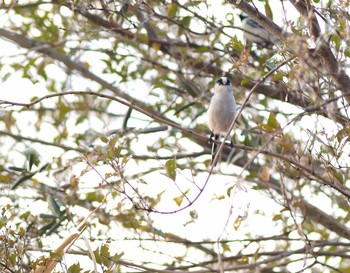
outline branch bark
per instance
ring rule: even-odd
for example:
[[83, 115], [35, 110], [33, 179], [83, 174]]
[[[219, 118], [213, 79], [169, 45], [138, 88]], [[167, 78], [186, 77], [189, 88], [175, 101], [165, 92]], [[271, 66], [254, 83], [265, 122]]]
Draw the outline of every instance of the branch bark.
[[[316, 44], [315, 53], [320, 57], [322, 61], [323, 67], [327, 73], [331, 75], [334, 80], [337, 87], [343, 94], [348, 92], [350, 89], [350, 78], [345, 71], [339, 64], [332, 51], [326, 39], [321, 32], [321, 30], [314, 12], [314, 7], [309, 1], [308, 3], [303, 0], [289, 0], [308, 23], [311, 36]], [[350, 103], [350, 95], [344, 95], [348, 103]]]
[[[161, 118], [158, 113], [149, 108], [147, 104], [137, 100], [127, 94], [118, 88], [101, 79], [91, 72], [81, 63], [73, 61], [68, 57], [53, 50], [49, 45], [36, 41], [31, 40], [22, 36], [8, 31], [4, 29], [0, 29], [0, 35], [12, 41], [25, 48], [36, 51], [47, 56], [64, 63], [69, 68], [75, 69], [85, 77], [100, 84], [106, 89], [111, 91], [124, 100], [117, 100], [120, 102], [127, 100], [130, 107], [135, 106], [134, 109], [147, 109], [146, 114], [152, 118], [162, 122], [167, 119]], [[350, 233], [345, 226], [341, 225], [337, 220], [305, 201], [306, 210], [309, 212], [307, 218], [315, 221], [321, 224], [345, 238], [350, 239]], [[283, 41], [287, 41], [288, 36], [276, 25], [267, 18], [258, 12], [244, 1], [241, 1], [239, 5], [242, 5], [242, 10], [272, 33], [276, 37]], [[260, 84], [258, 92], [264, 92], [268, 96], [283, 100], [288, 93], [287, 89]], [[181, 130], [186, 134], [194, 136], [203, 147], [207, 147], [207, 138], [204, 136], [192, 131], [171, 123], [163, 122]], [[196, 68], [201, 69], [205, 68], [207, 72], [216, 75], [221, 75], [223, 70], [207, 63], [199, 63]], [[337, 68], [338, 64], [333, 55], [329, 55], [329, 49], [322, 53], [322, 47], [320, 47], [318, 52], [326, 61], [329, 56], [330, 69]], [[88, 19], [93, 21], [107, 28], [112, 28], [109, 23], [95, 15], [84, 13], [83, 15]], [[332, 77], [339, 77], [340, 86], [348, 86], [349, 83], [347, 75], [341, 75], [344, 71], [333, 70], [337, 71]], [[290, 159], [267, 151], [259, 151], [265, 154], [273, 156], [287, 161], [301, 169], [305, 170], [305, 166], [298, 165], [297, 162], [291, 162]], [[118, 30], [120, 35], [124, 35], [127, 39], [134, 39], [133, 33]], [[255, 148], [235, 144], [235, 148], [250, 151], [256, 151]], [[348, 196], [350, 194], [347, 189], [343, 189], [336, 184], [336, 189]], [[249, 169], [259, 169], [261, 166], [252, 164]], [[270, 184], [278, 187], [277, 181], [271, 180]], [[245, 162], [237, 161], [237, 166], [244, 166]], [[21, 138], [30, 141], [36, 141], [35, 139], [25, 138]], [[300, 103], [300, 100], [296, 97], [294, 103]], [[231, 0], [230, 2], [237, 6], [237, 2]], [[86, 95], [90, 92], [80, 92], [80, 94]], [[102, 97], [109, 98], [102, 94], [95, 93]], [[303, 101], [300, 105], [305, 106], [307, 102]], [[330, 184], [332, 182], [320, 180], [322, 182]], [[241, 79], [238, 77], [234, 77], [234, 80]], [[312, 174], [312, 170], [307, 171]], [[114, 98], [111, 95], [110, 99]], [[46, 145], [48, 143], [41, 143]]]
[[[23, 106], [26, 107], [31, 107], [36, 104], [45, 99], [67, 95], [91, 95], [116, 101], [132, 108], [152, 118], [161, 123], [163, 123], [180, 130], [184, 133], [194, 138], [193, 140], [201, 146], [206, 147], [208, 141], [207, 137], [187, 128], [184, 128], [179, 125], [167, 120], [163, 119], [158, 115], [154, 115], [139, 107], [132, 105], [121, 99], [111, 96], [94, 92], [74, 91], [57, 94], [51, 94], [29, 103], [17, 103], [5, 101], [0, 101], [2, 104]], [[315, 171], [293, 160], [293, 159], [280, 154], [275, 153], [268, 150], [262, 150], [258, 148], [235, 144], [233, 148], [238, 149], [265, 154], [289, 163], [293, 165], [297, 168], [311, 175], [319, 183], [323, 183], [333, 188], [347, 197], [350, 198], [350, 190], [345, 188], [340, 184], [336, 182], [327, 180], [321, 176], [315, 173]], [[336, 233], [345, 238], [350, 239], [350, 231], [338, 221], [331, 216], [325, 213], [321, 210], [305, 201], [302, 200], [301, 203], [305, 208], [307, 218], [319, 223]], [[271, 177], [267, 187], [272, 188], [280, 194], [283, 195], [279, 187], [279, 182]], [[236, 165], [242, 167], [246, 165], [247, 160], [243, 158], [236, 162]], [[256, 164], [251, 164], [248, 170], [259, 171], [260, 166]], [[176, 211], [169, 212], [174, 213], [180, 211], [191, 205], [190, 204]], [[224, 150], [227, 157], [229, 153], [229, 150]], [[218, 140], [217, 144], [222, 144]], [[170, 213], [168, 212], [159, 212], [162, 213]], [[25, 138], [30, 141], [32, 139]]]
[[[350, 78], [345, 71], [339, 64], [332, 52], [330, 46], [321, 33], [319, 25], [313, 11], [314, 8], [311, 4], [308, 6], [305, 0], [290, 0], [290, 1], [309, 24], [310, 33], [316, 44], [315, 53], [320, 57], [324, 69], [326, 73], [332, 76], [338, 89], [342, 92], [349, 105], [350, 102], [350, 96], [346, 94], [350, 88]], [[289, 35], [283, 32], [282, 28], [281, 28], [255, 8], [243, 0], [239, 1], [233, 0], [228, 0], [231, 4], [235, 6], [245, 13], [250, 17], [256, 21], [270, 33], [291, 48], [291, 51], [298, 52], [297, 45], [289, 42]]]

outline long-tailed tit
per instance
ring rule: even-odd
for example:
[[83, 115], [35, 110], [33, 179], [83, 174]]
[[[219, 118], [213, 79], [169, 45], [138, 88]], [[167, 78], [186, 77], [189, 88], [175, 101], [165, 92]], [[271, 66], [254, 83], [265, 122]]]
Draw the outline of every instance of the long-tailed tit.
[[248, 17], [244, 14], [240, 14], [240, 18], [242, 22], [242, 28], [244, 32], [243, 33], [245, 40], [248, 41], [265, 46], [278, 43], [278, 41], [276, 37], [271, 34], [259, 24], [254, 20]]
[[[220, 77], [216, 82], [214, 88], [214, 94], [211, 100], [210, 105], [208, 111], [208, 126], [211, 131], [210, 141], [214, 137], [215, 140], [218, 140], [219, 136], [227, 134], [230, 126], [234, 119], [236, 112], [236, 104], [231, 83], [227, 77]], [[214, 161], [216, 155], [217, 145], [214, 141], [212, 147], [212, 158], [211, 165], [215, 166], [217, 164]]]

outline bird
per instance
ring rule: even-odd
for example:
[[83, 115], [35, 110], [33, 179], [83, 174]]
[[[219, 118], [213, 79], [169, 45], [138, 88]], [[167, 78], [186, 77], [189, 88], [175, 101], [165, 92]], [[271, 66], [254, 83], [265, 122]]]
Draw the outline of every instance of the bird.
[[[217, 163], [214, 160], [216, 156], [217, 144], [212, 141], [214, 136], [215, 141], [219, 139], [220, 135], [226, 135], [235, 117], [236, 113], [236, 102], [233, 94], [233, 90], [231, 82], [227, 77], [222, 77], [217, 79], [214, 86], [214, 94], [211, 100], [208, 110], [207, 115], [208, 126], [211, 132], [209, 142], [212, 143], [212, 154], [211, 165], [215, 167]], [[232, 139], [231, 141], [231, 147], [232, 145]]]
[[278, 39], [274, 36], [271, 34], [258, 23], [243, 13], [239, 15], [242, 25], [244, 39], [253, 43], [266, 47], [278, 43]]

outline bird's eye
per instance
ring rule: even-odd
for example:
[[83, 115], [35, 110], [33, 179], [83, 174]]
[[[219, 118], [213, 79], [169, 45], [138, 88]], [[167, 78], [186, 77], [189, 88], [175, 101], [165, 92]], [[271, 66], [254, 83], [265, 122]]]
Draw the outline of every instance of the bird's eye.
[[220, 85], [223, 85], [223, 82], [221, 78], [217, 80], [216, 83]]

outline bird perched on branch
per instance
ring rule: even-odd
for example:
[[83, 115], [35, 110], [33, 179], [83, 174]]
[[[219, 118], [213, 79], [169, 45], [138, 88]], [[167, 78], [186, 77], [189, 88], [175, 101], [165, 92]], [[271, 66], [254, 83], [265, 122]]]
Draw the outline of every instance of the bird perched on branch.
[[[219, 139], [220, 135], [226, 135], [234, 119], [236, 112], [236, 104], [231, 83], [227, 77], [220, 77], [216, 82], [214, 88], [214, 94], [211, 100], [210, 105], [208, 111], [208, 126], [211, 131], [210, 141], [211, 143], [214, 136], [215, 141]], [[215, 166], [216, 164], [214, 160], [216, 156], [217, 145], [214, 141], [212, 144], [212, 158], [211, 165]]]
[[244, 14], [240, 14], [239, 16], [241, 20], [242, 24], [243, 33], [245, 40], [265, 47], [278, 43], [278, 41], [276, 37], [271, 34], [259, 24], [254, 20], [250, 18], [246, 15]]

